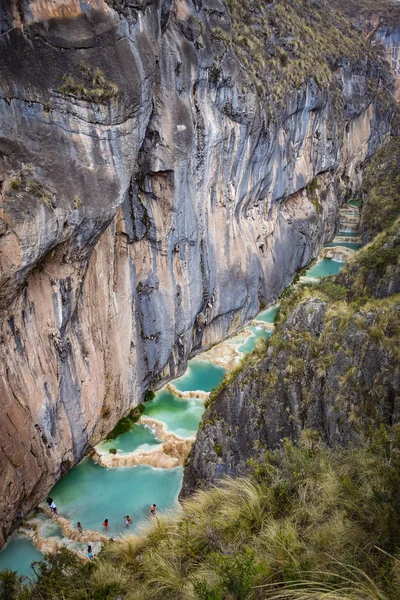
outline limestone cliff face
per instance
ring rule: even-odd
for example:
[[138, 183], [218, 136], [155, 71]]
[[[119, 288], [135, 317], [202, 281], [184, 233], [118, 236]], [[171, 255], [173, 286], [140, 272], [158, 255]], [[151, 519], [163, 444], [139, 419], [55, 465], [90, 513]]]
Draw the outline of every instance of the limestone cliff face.
[[1, 336], [0, 393], [3, 411], [0, 427], [1, 540], [66, 470], [78, 461], [89, 446], [99, 440], [131, 406], [140, 402], [144, 391], [182, 372], [189, 356], [237, 329], [258, 311], [260, 298], [267, 303], [274, 301], [293, 276], [335, 234], [337, 210], [345, 191], [359, 189], [363, 163], [385, 139], [393, 108], [374, 89], [389, 83], [383, 68], [373, 58], [360, 62], [343, 61], [335, 66], [336, 95], [319, 88], [311, 79], [291, 94], [278, 109], [257, 94], [254, 85], [233, 52], [211, 33], [217, 28], [229, 30], [231, 21], [226, 6], [220, 1], [144, 0], [123, 1], [11, 0], [1, 6], [0, 155], [0, 279]]

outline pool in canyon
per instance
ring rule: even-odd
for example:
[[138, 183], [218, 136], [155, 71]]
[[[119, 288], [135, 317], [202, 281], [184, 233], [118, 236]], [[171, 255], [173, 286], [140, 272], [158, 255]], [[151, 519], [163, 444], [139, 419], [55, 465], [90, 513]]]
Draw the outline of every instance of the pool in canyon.
[[[114, 439], [101, 442], [96, 448], [97, 454], [116, 460], [112, 467], [101, 466], [90, 456], [86, 457], [53, 487], [49, 494], [56, 502], [61, 519], [52, 520], [46, 512], [35, 515], [10, 537], [0, 554], [0, 569], [7, 568], [32, 578], [31, 562], [39, 560], [44, 556], [33, 543], [31, 520], [43, 539], [53, 540], [57, 547], [64, 545], [85, 556], [85, 550], [92, 534], [94, 539], [100, 534], [110, 537], [136, 532], [150, 520], [149, 505], [155, 502], [159, 513], [179, 511], [178, 496], [182, 481], [183, 467], [161, 468], [144, 464], [136, 464], [132, 466], [119, 466], [117, 461], [140, 455], [144, 462], [156, 452], [162, 452], [164, 442], [187, 441], [191, 443], [195, 436], [204, 410], [204, 403], [210, 391], [220, 383], [227, 369], [210, 359], [210, 353], [206, 352], [190, 360], [185, 374], [158, 391], [153, 399], [145, 404], [145, 410], [139, 422], [129, 431]], [[253, 350], [259, 339], [270, 337], [278, 309], [276, 305], [260, 312], [248, 326], [233, 337], [215, 346], [216, 353], [224, 351], [233, 356], [231, 367], [239, 363], [243, 356]], [[347, 205], [341, 212], [340, 230], [334, 240], [324, 247], [329, 249], [342, 248], [357, 251], [361, 246], [355, 223], [359, 216], [358, 206]], [[313, 281], [339, 272], [345, 263], [334, 259], [320, 258], [304, 274], [302, 281]], [[70, 540], [62, 529], [66, 522], [74, 529], [74, 541]], [[80, 543], [76, 528], [78, 520], [82, 523], [86, 540]], [[128, 513], [132, 519], [132, 525], [126, 526], [124, 517]], [[107, 530], [101, 525], [106, 518], [110, 521]]]

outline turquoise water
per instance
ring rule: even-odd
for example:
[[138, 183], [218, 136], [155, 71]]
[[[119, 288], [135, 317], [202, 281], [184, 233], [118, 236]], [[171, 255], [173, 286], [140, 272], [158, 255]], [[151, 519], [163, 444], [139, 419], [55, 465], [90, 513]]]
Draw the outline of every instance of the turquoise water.
[[191, 359], [188, 364], [188, 368], [185, 374], [181, 377], [173, 381], [173, 384], [178, 390], [183, 392], [188, 391], [197, 391], [199, 390], [209, 392], [221, 382], [225, 373], [225, 369], [209, 362], [203, 361], [199, 359]]
[[351, 242], [330, 242], [332, 243], [325, 244], [324, 248], [325, 247], [335, 247], [340, 246], [348, 248], [355, 250], [359, 250], [362, 246], [362, 244], [361, 243]]
[[42, 514], [38, 513], [33, 520], [40, 523], [40, 535], [45, 538], [54, 537], [59, 538], [60, 540], [64, 537], [61, 529], [58, 524]]
[[305, 277], [310, 278], [318, 278], [325, 277], [329, 275], [333, 275], [339, 273], [345, 264], [344, 262], [340, 262], [328, 259], [322, 259], [313, 266], [305, 273]]
[[274, 323], [275, 318], [278, 311], [278, 306], [273, 306], [262, 312], [257, 315], [256, 320], [261, 321], [263, 321], [269, 323]]
[[348, 202], [348, 203], [350, 206], [359, 207], [361, 206], [361, 200], [356, 200], [352, 201]]
[[[157, 469], [144, 465], [107, 469], [95, 464], [90, 458], [86, 458], [57, 483], [50, 493], [56, 502], [59, 514], [71, 520], [74, 525], [79, 520], [84, 528], [100, 531], [112, 536], [135, 530], [139, 524], [147, 519], [149, 507], [152, 503], [156, 503], [160, 511], [168, 509], [179, 508], [177, 499], [181, 486], [183, 472], [181, 467], [173, 469]], [[128, 513], [134, 521], [128, 529], [125, 524], [124, 517]], [[109, 521], [109, 526], [106, 531], [101, 524], [107, 517]]]
[[157, 438], [153, 430], [146, 426], [139, 424], [135, 424], [131, 430], [111, 440], [107, 440], [99, 444], [97, 447], [100, 451], [109, 451], [110, 448], [116, 448], [120, 454], [129, 453], [135, 450], [144, 451], [152, 450], [153, 448], [162, 443]]
[[245, 353], [252, 352], [258, 339], [264, 339], [269, 337], [272, 335], [272, 331], [267, 330], [262, 327], [250, 327], [249, 330], [251, 330], [253, 334], [249, 339], [238, 348], [240, 352]]
[[9, 539], [5, 547], [0, 553], [0, 570], [7, 568], [13, 571], [17, 571], [19, 575], [23, 575], [30, 578], [34, 577], [34, 573], [30, 565], [32, 561], [39, 561], [43, 559], [42, 553], [38, 551], [29, 538], [21, 534], [15, 533]]
[[204, 411], [204, 403], [198, 399], [181, 399], [176, 397], [169, 391], [164, 389], [156, 393], [156, 397], [151, 401], [146, 404], [144, 415], [160, 420], [166, 424], [168, 430], [184, 438], [196, 435], [201, 418]]
[[360, 234], [358, 232], [350, 231], [344, 231], [342, 230], [337, 233], [337, 236], [344, 237], [359, 237]]

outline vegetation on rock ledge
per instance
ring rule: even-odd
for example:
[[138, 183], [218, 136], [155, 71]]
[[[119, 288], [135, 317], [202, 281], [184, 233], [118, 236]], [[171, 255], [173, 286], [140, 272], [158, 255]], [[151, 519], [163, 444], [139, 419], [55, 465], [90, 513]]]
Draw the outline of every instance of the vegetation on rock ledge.
[[111, 100], [116, 100], [120, 93], [117, 85], [106, 80], [104, 73], [98, 68], [93, 68], [81, 62], [79, 68], [83, 82], [77, 82], [71, 74], [63, 75], [63, 85], [60, 86], [59, 90], [61, 93], [74, 96], [82, 100], [98, 103], [105, 103]]

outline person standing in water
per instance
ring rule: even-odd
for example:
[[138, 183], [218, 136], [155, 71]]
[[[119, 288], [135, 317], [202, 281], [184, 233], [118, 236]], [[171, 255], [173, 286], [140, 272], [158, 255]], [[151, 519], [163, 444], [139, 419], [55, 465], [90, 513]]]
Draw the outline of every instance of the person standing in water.
[[102, 522], [104, 528], [108, 528], [109, 522], [107, 518], [106, 518], [103, 523]]
[[79, 533], [81, 534], [83, 533], [83, 529], [81, 523], [79, 522], [77, 522], [77, 528]]
[[93, 556], [92, 549], [91, 545], [88, 545], [88, 549], [87, 554], [88, 552], [88, 557], [89, 559], [93, 559]]
[[131, 516], [127, 515], [124, 517], [126, 526], [129, 526], [132, 522]]
[[156, 504], [153, 504], [151, 505], [149, 510], [150, 514], [151, 517], [155, 517], [156, 515]]

